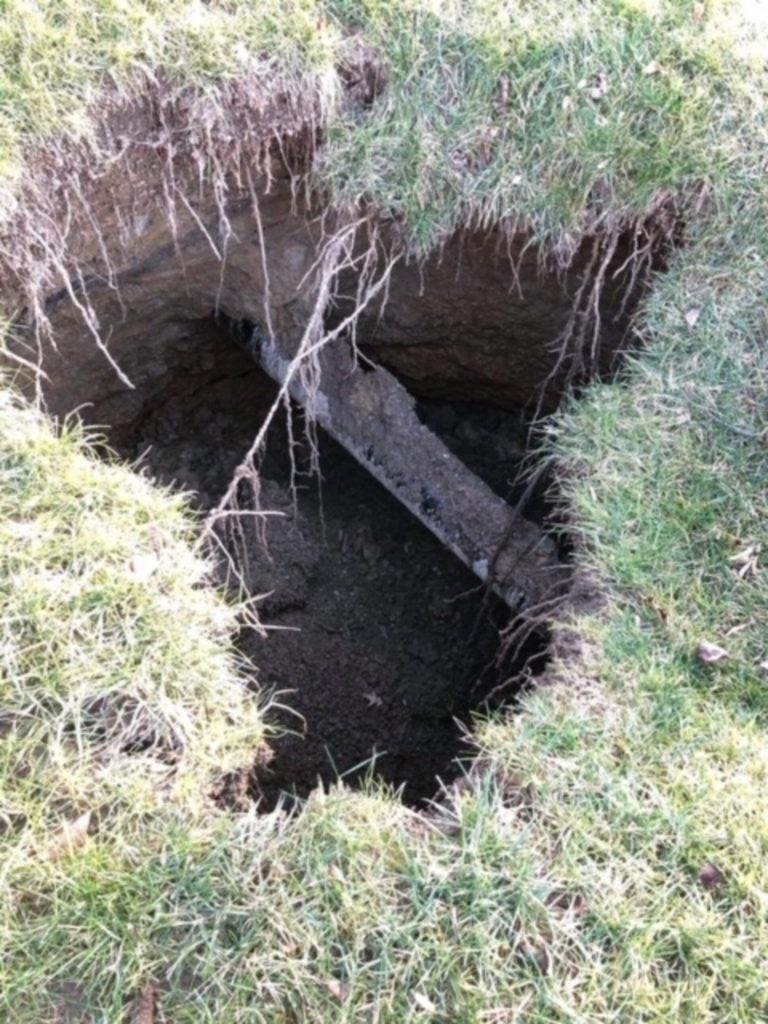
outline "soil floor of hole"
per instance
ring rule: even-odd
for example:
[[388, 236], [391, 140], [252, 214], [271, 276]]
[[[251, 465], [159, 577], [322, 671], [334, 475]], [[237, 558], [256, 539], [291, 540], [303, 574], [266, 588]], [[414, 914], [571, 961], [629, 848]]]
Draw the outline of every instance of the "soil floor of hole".
[[[266, 552], [248, 519], [234, 546], [250, 592], [268, 595], [259, 603], [261, 620], [269, 627], [266, 639], [250, 632], [241, 639], [242, 649], [257, 668], [259, 686], [275, 692], [285, 709], [271, 712], [290, 733], [276, 741], [274, 759], [255, 779], [254, 792], [270, 808], [282, 790], [305, 796], [321, 779], [353, 781], [368, 771], [403, 789], [403, 798], [414, 804], [434, 794], [439, 776], [445, 781], [456, 775], [455, 756], [469, 753], [458, 722], [501, 682], [513, 696], [517, 683], [509, 666], [495, 666], [499, 628], [506, 623], [507, 610], [418, 522], [338, 445], [321, 435], [319, 452], [322, 481], [305, 473], [295, 477], [292, 489], [284, 419], [275, 424], [261, 469], [261, 508], [284, 513], [284, 517], [266, 519]], [[219, 351], [215, 371], [209, 369], [211, 354], [199, 353], [206, 371], [188, 366], [134, 437], [133, 453], [145, 451], [150, 470], [158, 479], [196, 490], [201, 507], [213, 504], [249, 445], [272, 397], [271, 387], [242, 353], [229, 346]], [[473, 430], [468, 409], [456, 422], [467, 446]], [[308, 450], [299, 444], [294, 453], [306, 471]], [[481, 443], [487, 431], [480, 414], [476, 436]]]

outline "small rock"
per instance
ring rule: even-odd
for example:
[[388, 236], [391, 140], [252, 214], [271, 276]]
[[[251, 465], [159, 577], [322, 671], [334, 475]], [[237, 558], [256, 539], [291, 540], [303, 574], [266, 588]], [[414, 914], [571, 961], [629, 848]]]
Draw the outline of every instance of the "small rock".
[[691, 308], [685, 312], [685, 319], [686, 323], [691, 330], [694, 328], [699, 318], [701, 311], [697, 308]]
[[413, 996], [414, 1001], [417, 1007], [424, 1012], [433, 1013], [437, 1013], [437, 1007], [433, 1001], [428, 996], [423, 993], [415, 992]]
[[698, 661], [704, 664], [709, 665], [717, 664], [729, 658], [728, 652], [718, 644], [704, 640], [699, 643], [696, 649], [696, 657]]
[[716, 890], [726, 883], [725, 874], [712, 862], [707, 862], [699, 873], [698, 878], [699, 883], [706, 889], [710, 891]]

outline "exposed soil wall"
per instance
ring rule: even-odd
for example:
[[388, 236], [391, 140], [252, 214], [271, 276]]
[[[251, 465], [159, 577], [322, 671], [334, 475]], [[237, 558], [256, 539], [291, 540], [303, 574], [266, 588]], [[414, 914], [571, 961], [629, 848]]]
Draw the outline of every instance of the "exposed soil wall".
[[358, 326], [358, 341], [363, 352], [388, 367], [420, 394], [451, 400], [484, 402], [510, 409], [553, 411], [565, 385], [611, 372], [632, 340], [631, 316], [646, 281], [633, 276], [633, 240], [628, 234], [616, 242], [598, 297], [588, 291], [601, 259], [607, 258], [605, 238], [584, 238], [566, 267], [559, 267], [525, 236], [509, 237], [499, 229], [488, 232], [461, 232], [448, 239], [443, 248], [422, 263], [401, 263], [393, 271], [388, 302], [365, 312]]
[[[46, 308], [56, 346], [43, 343], [42, 367], [48, 378], [42, 386], [49, 412], [60, 417], [79, 407], [88, 423], [108, 424], [115, 442], [129, 436], [170, 384], [166, 377], [185, 362], [195, 363], [195, 342], [190, 340], [189, 323], [205, 318], [217, 308], [262, 324], [267, 318], [265, 299], [268, 289], [271, 320], [276, 330], [290, 336], [302, 327], [311, 298], [298, 287], [316, 255], [316, 239], [306, 218], [291, 212], [291, 187], [286, 179], [273, 184], [271, 194], [260, 197], [261, 236], [250, 201], [244, 199], [228, 206], [225, 238], [219, 214], [201, 206], [197, 215], [201, 223], [189, 225], [173, 239], [168, 229], [148, 253], [143, 235], [141, 249], [111, 280], [97, 279], [87, 281], [83, 296], [72, 296], [63, 288], [48, 298]], [[86, 298], [109, 354], [107, 358], [84, 323], [81, 305]], [[261, 237], [269, 254], [268, 285], [261, 256]], [[32, 338], [26, 354], [35, 359]], [[227, 254], [223, 264], [213, 250]]]
[[[324, 234], [308, 210], [295, 209], [289, 178], [283, 177], [258, 199], [260, 232], [250, 198], [227, 204], [225, 228], [216, 207], [200, 205], [175, 238], [155, 226], [138, 235], [133, 256], [108, 279], [95, 273], [73, 296], [64, 287], [49, 295], [45, 304], [56, 345], [43, 343], [42, 366], [50, 381], [43, 389], [50, 412], [59, 416], [83, 405], [86, 420], [128, 430], [154, 396], [148, 378], [163, 379], [166, 347], [183, 344], [187, 321], [201, 319], [215, 309], [236, 320], [241, 318], [263, 327], [269, 318], [276, 334], [296, 337], [305, 324], [314, 297], [309, 275]], [[581, 348], [564, 344], [578, 292], [587, 271], [587, 245], [567, 271], [542, 272], [538, 255], [525, 238], [505, 240], [494, 234], [457, 236], [423, 266], [402, 264], [394, 269], [385, 305], [368, 308], [360, 317], [356, 339], [363, 354], [393, 370], [416, 395], [450, 400], [483, 402], [511, 410], [552, 410], [567, 383], [610, 371], [632, 339], [630, 315], [638, 297], [626, 291], [626, 272], [608, 280], [599, 305], [601, 328], [593, 347], [591, 325]], [[37, 361], [36, 340], [28, 333], [23, 354]], [[341, 297], [329, 317], [338, 319], [349, 307]], [[353, 282], [342, 276], [339, 295], [354, 294]], [[95, 345], [94, 331], [105, 341], [109, 358]], [[92, 330], [84, 322], [83, 306], [91, 308]], [[627, 256], [624, 247], [615, 256], [618, 268]], [[105, 233], [118, 225], [101, 224]]]
[[[215, 307], [233, 319], [246, 318], [289, 338], [303, 327], [314, 295], [310, 269], [339, 221], [326, 207], [308, 205], [303, 177], [317, 144], [315, 109], [297, 107], [295, 99], [236, 83], [214, 99], [191, 99], [155, 83], [141, 94], [104, 96], [99, 131], [90, 145], [47, 149], [29, 158], [29, 174], [16, 216], [0, 228], [0, 306], [21, 331], [15, 348], [33, 363], [40, 361], [52, 382], [44, 392], [54, 415], [96, 401], [87, 417], [116, 424], [123, 414], [99, 403], [123, 401], [129, 419], [127, 388], [96, 343], [97, 337], [128, 380], [145, 382], [140, 367], [156, 363], [165, 340]], [[539, 400], [552, 409], [569, 374], [607, 372], [631, 338], [631, 315], [646, 283], [646, 272], [663, 264], [663, 251], [650, 245], [643, 227], [634, 236], [585, 238], [565, 260], [545, 255], [525, 234], [509, 235], [502, 230], [458, 232], [421, 264], [403, 259], [394, 268], [384, 304], [373, 304], [361, 314], [356, 337], [364, 352], [395, 371], [418, 394], [521, 408]], [[329, 321], [344, 315], [357, 288], [357, 268], [351, 267], [339, 278], [336, 305], [328, 310]], [[395, 232], [379, 232], [384, 248], [400, 251]], [[366, 223], [360, 225], [358, 257], [367, 244]], [[589, 287], [599, 275], [600, 287], [595, 296]], [[210, 148], [215, 138], [218, 158], [212, 162]], [[563, 353], [562, 340], [567, 333], [572, 343]]]

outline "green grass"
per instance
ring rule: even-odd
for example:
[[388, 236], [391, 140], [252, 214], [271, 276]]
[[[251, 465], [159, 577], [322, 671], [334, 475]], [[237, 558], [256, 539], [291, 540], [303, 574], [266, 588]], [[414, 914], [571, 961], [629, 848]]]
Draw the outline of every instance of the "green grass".
[[[126, 467], [96, 462], [79, 430], [71, 426], [56, 434], [40, 415], [15, 401], [6, 387], [0, 390], [0, 725], [0, 833], [3, 842], [0, 944], [21, 928], [30, 940], [25, 956], [36, 950], [34, 920], [39, 916], [46, 932], [55, 927], [60, 905], [59, 883], [72, 893], [71, 909], [84, 907], [96, 872], [113, 873], [138, 862], [157, 845], [157, 833], [183, 817], [185, 829], [211, 829], [216, 823], [208, 795], [223, 773], [247, 766], [264, 739], [262, 709], [247, 691], [227, 639], [235, 626], [237, 611], [204, 582], [209, 568], [191, 550], [193, 534], [181, 497], [157, 490]], [[39, 986], [10, 956], [3, 959], [4, 999], [20, 999], [26, 985]], [[64, 830], [89, 812], [95, 843], [82, 834], [67, 844]], [[58, 937], [57, 951], [42, 974], [46, 983], [57, 975], [56, 957], [72, 955], [72, 941]], [[73, 891], [74, 865], [89, 876], [83, 893]], [[27, 1019], [48, 1019], [32, 997]]]
[[[625, 214], [639, 216], [663, 193], [678, 195], [720, 178], [733, 156], [733, 132], [722, 132], [722, 122], [742, 91], [742, 65], [733, 63], [732, 40], [737, 24], [727, 33], [710, 20], [692, 25], [693, 3], [604, 3], [564, 4], [546, 0], [529, 4], [480, 3], [396, 4], [396, 12], [376, 2], [332, 5], [343, 15], [353, 17], [386, 60], [391, 73], [387, 91], [370, 118], [343, 119], [334, 126], [327, 166], [336, 194], [355, 200], [372, 194], [392, 213], [403, 217], [417, 242], [426, 247], [467, 217], [485, 225], [508, 219], [532, 226], [538, 238], [559, 237], [594, 223], [606, 224]], [[605, 94], [594, 98], [595, 78], [605, 75]]]
[[[430, 824], [383, 792], [315, 794], [301, 818], [217, 813], [207, 796], [220, 773], [243, 766], [264, 737], [263, 713], [243, 688], [227, 636], [238, 612], [204, 582], [205, 568], [189, 547], [195, 531], [180, 499], [152, 488], [125, 467], [96, 461], [74, 427], [57, 434], [42, 418], [0, 390], [0, 1016], [22, 1024], [68, 1019], [116, 1023], [131, 1018], [131, 1001], [150, 984], [158, 987], [157, 1021], [200, 1022], [629, 1022], [755, 1022], [768, 1019], [764, 966], [768, 956], [768, 678], [760, 666], [768, 657], [768, 470], [766, 122], [765, 19], [759, 4], [654, 0], [467, 2], [121, 3], [51, 2], [0, 7], [0, 177], [9, 208], [22, 181], [28, 147], [91, 131], [86, 109], [108, 76], [126, 90], [141, 81], [142, 67], [212, 96], [221, 81], [250, 71], [320, 96], [328, 142], [311, 173], [340, 206], [369, 201], [385, 216], [403, 218], [412, 247], [426, 250], [459, 223], [519, 222], [564, 255], [579, 231], [644, 217], [664, 197], [686, 216], [686, 243], [656, 282], [637, 325], [645, 347], [625, 368], [621, 386], [598, 385], [566, 405], [551, 439], [582, 568], [595, 575], [607, 597], [603, 614], [577, 621], [588, 650], [584, 663], [557, 665], [560, 684], [527, 698], [522, 715], [477, 723], [483, 768]], [[388, 86], [368, 113], [341, 107], [337, 63], [350, 58], [362, 37], [388, 70]], [[729, 660], [706, 668], [694, 655], [702, 639], [725, 646]], [[91, 811], [90, 831], [65, 844], [61, 828]], [[750, 545], [758, 551], [755, 570], [740, 578], [733, 558]], [[723, 885], [707, 889], [698, 876], [709, 862], [723, 872]], [[137, 729], [135, 745], [124, 750], [126, 716]], [[603, 97], [589, 95], [601, 73], [609, 85]]]

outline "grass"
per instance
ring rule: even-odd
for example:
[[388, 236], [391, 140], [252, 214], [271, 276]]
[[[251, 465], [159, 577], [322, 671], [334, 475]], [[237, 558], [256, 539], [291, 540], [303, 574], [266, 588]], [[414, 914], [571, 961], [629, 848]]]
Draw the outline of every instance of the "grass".
[[[58, 432], [4, 389], [0, 393], [0, 876], [0, 1006], [7, 1021], [139, 1021], [137, 998], [154, 1001], [156, 1021], [354, 1022], [755, 1022], [768, 1019], [764, 966], [768, 952], [768, 725], [766, 534], [768, 403], [764, 295], [768, 292], [764, 19], [759, 5], [625, 0], [579, 3], [409, 2], [87, 4], [82, 2], [4, 3], [0, 39], [0, 169], [8, 209], [19, 194], [28, 147], [90, 129], [86, 109], [106, 77], [134, 83], [141, 66], [199, 91], [250, 72], [321, 95], [328, 141], [312, 173], [340, 206], [369, 201], [384, 215], [403, 219], [412, 247], [425, 251], [459, 223], [519, 222], [563, 256], [579, 232], [644, 217], [664, 199], [686, 215], [686, 243], [656, 282], [637, 325], [645, 347], [624, 369], [622, 386], [596, 385], [568, 404], [551, 429], [563, 500], [579, 542], [577, 559], [607, 593], [603, 613], [577, 621], [589, 653], [583, 665], [560, 664], [558, 685], [528, 697], [522, 715], [477, 723], [483, 766], [435, 819], [427, 822], [378, 789], [314, 795], [301, 818], [218, 813], [207, 796], [220, 773], [243, 765], [264, 738], [263, 714], [244, 688], [226, 639], [238, 611], [204, 583], [205, 567], [190, 550], [193, 528], [180, 499], [151, 487], [125, 467], [97, 462], [74, 426]], [[344, 107], [336, 70], [364, 39], [388, 68], [388, 86], [369, 112]], [[729, 660], [706, 667], [694, 655], [702, 639], [724, 646]], [[758, 557], [742, 576], [739, 556], [750, 547]]]
[[[265, 736], [261, 708], [247, 691], [226, 639], [235, 626], [237, 609], [226, 605], [213, 589], [202, 585], [209, 567], [191, 552], [192, 529], [181, 498], [158, 490], [125, 467], [96, 462], [82, 433], [72, 425], [57, 433], [40, 415], [15, 400], [5, 386], [0, 392], [0, 686], [2, 701], [0, 764], [0, 822], [4, 851], [2, 867], [2, 938], [9, 927], [29, 929], [27, 955], [36, 949], [34, 919], [41, 915], [46, 933], [58, 918], [57, 885], [71, 889], [75, 861], [84, 872], [107, 869], [107, 875], [135, 861], [145, 826], [149, 831], [144, 852], [157, 844], [156, 831], [183, 817], [185, 829], [210, 828], [214, 818], [208, 795], [222, 773], [248, 765]], [[13, 973], [14, 956], [4, 957], [4, 997], [16, 1006], [30, 981], [25, 968]], [[47, 1019], [33, 997], [27, 997], [31, 1019]], [[58, 937], [58, 955], [71, 956], [72, 945]], [[104, 838], [91, 851], [87, 828]], [[53, 956], [49, 980], [57, 975]]]
[[538, 238], [564, 240], [564, 235], [626, 215], [640, 218], [663, 193], [682, 195], [722, 176], [723, 165], [732, 155], [733, 136], [721, 132], [722, 115], [741, 85], [731, 57], [732, 38], [710, 19], [692, 25], [693, 3], [590, 3], [567, 6], [545, 0], [534, 4], [475, 3], [397, 4], [397, 17], [379, 3], [334, 5], [343, 16], [354, 17], [366, 37], [388, 58], [389, 86], [370, 119], [342, 119], [334, 128], [326, 167], [337, 195], [356, 199], [373, 193], [392, 214], [404, 218], [417, 244], [427, 248], [466, 217], [487, 225], [509, 220], [530, 226]]

